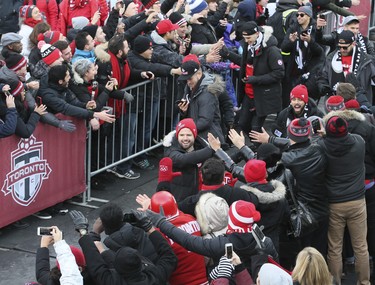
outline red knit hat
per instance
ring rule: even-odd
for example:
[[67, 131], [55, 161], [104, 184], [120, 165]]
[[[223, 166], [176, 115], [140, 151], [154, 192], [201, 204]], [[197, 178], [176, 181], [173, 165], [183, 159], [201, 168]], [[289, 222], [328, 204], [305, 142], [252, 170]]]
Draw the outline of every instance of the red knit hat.
[[354, 99], [352, 99], [346, 102], [345, 103], [345, 108], [348, 109], [355, 109], [355, 110], [360, 108], [360, 105], [358, 101]]
[[33, 5], [25, 5], [20, 7], [19, 14], [20, 18], [32, 18], [32, 10], [37, 6]]
[[300, 99], [306, 103], [308, 103], [308, 91], [305, 85], [296, 85], [291, 91], [290, 96], [290, 100], [294, 99], [292, 98], [296, 98]]
[[325, 105], [328, 112], [332, 111], [343, 110], [345, 109], [344, 98], [338, 95], [336, 95], [328, 98]]
[[311, 132], [311, 122], [304, 118], [297, 118], [292, 121], [288, 126], [287, 133], [288, 134], [288, 138], [292, 140], [297, 143], [301, 143], [307, 141]]
[[59, 40], [62, 34], [58, 31], [48, 31], [43, 34], [42, 33], [38, 35], [38, 42], [43, 41], [48, 44], [52, 44], [51, 45]]
[[267, 183], [266, 178], [267, 177], [266, 164], [265, 162], [261, 160], [251, 159], [246, 164], [244, 168], [244, 174], [246, 182], [251, 183], [249, 182], [254, 182], [263, 183], [261, 184]]
[[190, 54], [186, 55], [183, 59], [182, 63], [184, 63], [188, 61], [193, 61], [199, 64], [200, 66], [200, 62], [198, 58], [195, 54]]
[[5, 59], [6, 66], [9, 67], [7, 68], [13, 71], [17, 71], [21, 69], [23, 67], [27, 65], [27, 61], [25, 57], [20, 54], [16, 53], [13, 53], [9, 54]]
[[21, 94], [24, 89], [23, 83], [20, 81], [14, 81], [9, 84], [10, 85], [11, 95], [13, 95], [15, 97]]
[[[85, 267], [86, 265], [85, 257], [81, 249], [78, 248], [74, 246], [70, 245], [70, 248], [75, 258], [76, 262], [77, 265], [81, 267]], [[58, 260], [56, 260], [56, 265], [60, 270], [60, 266]]]
[[180, 121], [176, 127], [176, 136], [178, 139], [178, 135], [181, 130], [185, 128], [187, 128], [191, 130], [195, 139], [197, 136], [197, 128], [195, 123], [194, 123], [193, 119], [189, 118], [188, 118]]
[[48, 65], [50, 65], [61, 57], [61, 53], [60, 50], [53, 46], [49, 44], [46, 44], [42, 46], [41, 51], [42, 60]]
[[327, 121], [326, 126], [326, 133], [327, 137], [342, 137], [348, 134], [348, 126], [347, 122], [343, 119], [337, 116], [333, 116]]
[[242, 200], [238, 200], [231, 205], [229, 209], [228, 216], [228, 224], [227, 235], [234, 232], [243, 233], [247, 233], [251, 232], [253, 223], [259, 221], [261, 218], [261, 214], [256, 209], [253, 203]]

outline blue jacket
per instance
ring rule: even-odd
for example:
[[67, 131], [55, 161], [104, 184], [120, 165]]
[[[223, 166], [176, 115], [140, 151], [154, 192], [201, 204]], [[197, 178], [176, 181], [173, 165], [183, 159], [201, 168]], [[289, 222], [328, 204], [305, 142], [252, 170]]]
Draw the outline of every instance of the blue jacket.
[[90, 51], [85, 51], [77, 49], [76, 48], [74, 55], [72, 59], [72, 63], [74, 64], [77, 60], [82, 59], [87, 59], [94, 63], [96, 58], [94, 52], [94, 50]]

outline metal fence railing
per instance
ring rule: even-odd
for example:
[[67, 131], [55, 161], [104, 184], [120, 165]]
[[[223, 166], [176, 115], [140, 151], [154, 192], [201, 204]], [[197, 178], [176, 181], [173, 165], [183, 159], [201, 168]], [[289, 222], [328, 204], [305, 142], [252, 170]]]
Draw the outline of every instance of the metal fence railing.
[[173, 130], [178, 118], [178, 112], [174, 105], [175, 99], [177, 95], [175, 80], [172, 78], [158, 78], [130, 86], [123, 89], [134, 97], [134, 101], [128, 102], [114, 100], [113, 111], [116, 116], [116, 122], [113, 124], [103, 123], [98, 131], [93, 131], [89, 126], [87, 136], [86, 163], [86, 176], [87, 190], [83, 193], [82, 202], [76, 204], [92, 208], [97, 208], [96, 206], [89, 203], [93, 201], [105, 203], [109, 201], [103, 199], [99, 199], [92, 196], [91, 185], [92, 177], [126, 162], [131, 163], [131, 160], [162, 145], [162, 140], [166, 134]]

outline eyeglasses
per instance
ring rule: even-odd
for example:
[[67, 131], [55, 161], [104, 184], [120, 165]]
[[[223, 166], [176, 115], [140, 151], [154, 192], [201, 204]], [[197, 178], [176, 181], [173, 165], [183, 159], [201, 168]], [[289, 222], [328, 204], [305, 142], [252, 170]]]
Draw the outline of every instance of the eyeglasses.
[[303, 13], [299, 13], [298, 12], [297, 17], [301, 17], [301, 18], [305, 16], [305, 14]]
[[348, 50], [347, 49], [352, 45], [350, 44], [346, 46], [338, 46], [338, 49]]

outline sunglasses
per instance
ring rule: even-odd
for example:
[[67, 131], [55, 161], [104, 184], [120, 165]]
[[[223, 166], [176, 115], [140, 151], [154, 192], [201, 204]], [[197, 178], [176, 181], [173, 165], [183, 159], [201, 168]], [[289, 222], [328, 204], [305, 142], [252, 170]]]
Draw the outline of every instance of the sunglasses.
[[297, 17], [304, 17], [306, 15], [303, 13], [299, 13], [298, 12]]
[[345, 46], [338, 46], [339, 49], [347, 50], [351, 45], [350, 43], [349, 45]]

